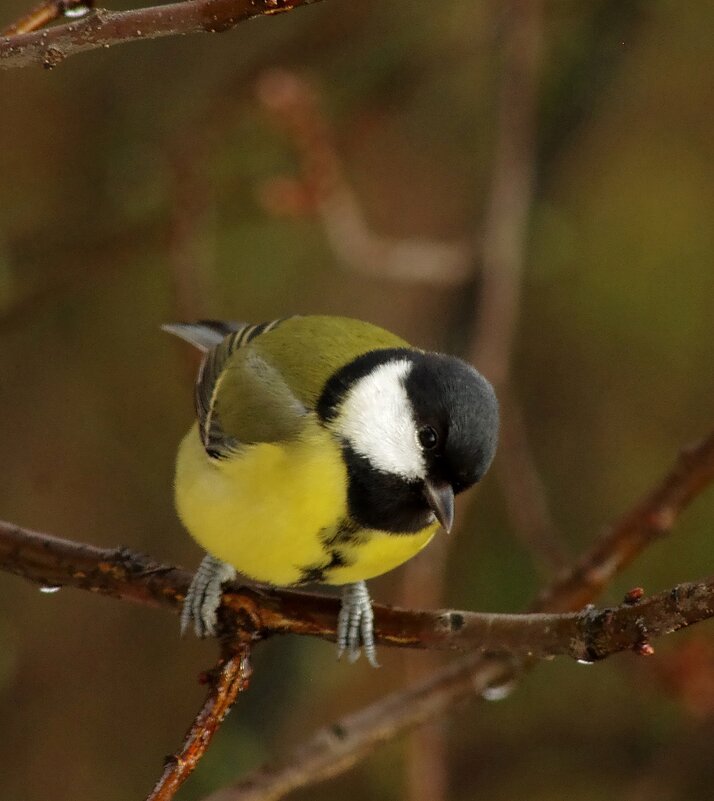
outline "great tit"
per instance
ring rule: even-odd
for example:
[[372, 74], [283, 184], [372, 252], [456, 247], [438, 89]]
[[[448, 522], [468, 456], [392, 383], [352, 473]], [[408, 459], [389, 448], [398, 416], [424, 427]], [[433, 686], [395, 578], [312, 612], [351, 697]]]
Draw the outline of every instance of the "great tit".
[[181, 443], [176, 464], [175, 495], [178, 514], [191, 535], [207, 551], [185, 600], [181, 617], [182, 632], [192, 625], [198, 636], [214, 635], [222, 584], [235, 577], [236, 571], [254, 580], [277, 586], [297, 586], [315, 582], [343, 586], [337, 629], [338, 651], [355, 661], [362, 645], [369, 662], [376, 665], [371, 603], [365, 580], [387, 572], [419, 553], [441, 525], [448, 533], [454, 520], [454, 496], [480, 480], [493, 460], [498, 430], [498, 405], [491, 384], [472, 366], [453, 356], [420, 350], [381, 328], [358, 320], [329, 316], [301, 316], [255, 325], [207, 321], [166, 325], [164, 329], [197, 346], [204, 354], [194, 390], [197, 420]]

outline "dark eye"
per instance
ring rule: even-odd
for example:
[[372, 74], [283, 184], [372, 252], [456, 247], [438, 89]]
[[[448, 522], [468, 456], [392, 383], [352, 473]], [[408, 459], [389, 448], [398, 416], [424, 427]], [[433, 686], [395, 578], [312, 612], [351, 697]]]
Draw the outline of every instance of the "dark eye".
[[437, 446], [439, 438], [435, 429], [431, 426], [423, 426], [418, 432], [418, 439], [420, 444], [424, 450], [432, 450]]

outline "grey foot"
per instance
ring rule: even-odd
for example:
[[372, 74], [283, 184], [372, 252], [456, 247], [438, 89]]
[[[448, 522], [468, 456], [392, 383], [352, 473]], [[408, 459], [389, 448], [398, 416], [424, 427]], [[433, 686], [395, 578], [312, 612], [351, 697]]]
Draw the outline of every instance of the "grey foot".
[[232, 566], [207, 554], [202, 561], [192, 581], [183, 604], [180, 619], [181, 634], [183, 635], [192, 627], [196, 635], [201, 638], [216, 635], [217, 611], [221, 601], [223, 584], [235, 578], [236, 572]]
[[376, 651], [374, 639], [373, 616], [372, 604], [365, 581], [361, 581], [353, 584], [346, 585], [342, 592], [342, 601], [337, 624], [338, 659], [346, 651], [349, 662], [354, 662], [360, 657], [360, 645], [364, 650], [365, 655], [372, 667], [379, 667], [376, 657]]

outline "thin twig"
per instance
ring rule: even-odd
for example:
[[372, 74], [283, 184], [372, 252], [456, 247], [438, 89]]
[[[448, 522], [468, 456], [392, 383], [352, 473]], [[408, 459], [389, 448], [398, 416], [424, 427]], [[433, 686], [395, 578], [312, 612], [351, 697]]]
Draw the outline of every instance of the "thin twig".
[[239, 693], [243, 692], [248, 687], [251, 671], [248, 645], [240, 645], [236, 652], [224, 655], [214, 670], [207, 677], [209, 692], [204, 704], [186, 735], [182, 748], [178, 752], [167, 759], [163, 774], [148, 797], [146, 801], [170, 801], [183, 783], [195, 769], [211, 742], [218, 729], [235, 702]]
[[[211, 794], [203, 801], [274, 801], [295, 790], [341, 774], [367, 755], [379, 744], [389, 741], [397, 734], [437, 717], [460, 700], [483, 690], [492, 683], [497, 683], [508, 675], [499, 661], [483, 661], [481, 656], [471, 655], [449, 666], [417, 686], [393, 693], [315, 732], [281, 764], [263, 768], [237, 783]], [[474, 668], [477, 664], [481, 666], [479, 678], [474, 678]]]
[[0, 70], [34, 65], [55, 66], [63, 60], [77, 53], [134, 41], [193, 33], [215, 33], [229, 30], [242, 21], [260, 16], [276, 15], [320, 0], [192, 0], [145, 8], [116, 12], [98, 9], [78, 20], [43, 31], [0, 37]]
[[94, 0], [46, 0], [35, 7], [29, 12], [0, 32], [0, 36], [12, 36], [35, 31], [40, 29], [63, 16], [82, 16], [90, 11], [94, 4]]

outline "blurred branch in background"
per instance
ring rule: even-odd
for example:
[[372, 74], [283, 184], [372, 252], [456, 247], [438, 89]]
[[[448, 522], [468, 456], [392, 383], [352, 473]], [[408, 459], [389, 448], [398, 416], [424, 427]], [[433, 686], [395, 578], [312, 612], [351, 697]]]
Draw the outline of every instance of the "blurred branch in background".
[[[501, 435], [495, 467], [513, 529], [540, 565], [552, 570], [565, 564], [565, 556], [549, 512], [544, 488], [530, 449], [522, 413], [510, 383], [510, 363], [518, 321], [521, 277], [526, 256], [526, 232], [532, 201], [536, 157], [537, 111], [543, 32], [543, 3], [539, 0], [513, 0], [501, 8], [500, 4], [492, 10], [500, 21], [499, 49], [501, 54], [494, 157], [490, 192], [480, 233], [474, 237], [475, 252], [480, 254], [479, 277], [476, 290], [472, 340], [467, 357], [494, 385], [501, 404]], [[439, 795], [425, 795], [439, 801], [447, 797], [447, 773], [446, 736], [442, 721], [436, 720], [418, 729], [409, 740], [409, 798], [415, 801], [425, 797], [424, 788], [429, 787]], [[445, 574], [445, 548], [433, 572], [422, 571], [426, 590], [440, 602]], [[408, 679], [413, 683], [428, 679], [433, 663], [408, 663]], [[409, 571], [413, 577], [418, 563]]]
[[511, 380], [511, 363], [520, 310], [521, 287], [527, 250], [527, 234], [536, 170], [537, 109], [543, 33], [543, 5], [541, 0], [516, 0], [500, 11], [503, 30], [501, 76], [496, 145], [491, 190], [482, 232], [481, 265], [469, 358], [494, 385], [501, 404], [501, 440], [495, 466], [498, 479], [505, 497], [505, 506], [515, 531], [546, 573], [554, 571], [566, 564], [566, 553], [549, 511], [545, 490], [530, 447], [523, 413]]
[[673, 523], [682, 511], [714, 478], [714, 430], [704, 439], [682, 450], [674, 467], [631, 511], [602, 533], [591, 549], [560, 574], [539, 596], [533, 608], [555, 610], [581, 607], [599, 594], [616, 573], [626, 566], [648, 546], [671, 530]]
[[172, 205], [168, 241], [168, 259], [174, 294], [176, 320], [183, 321], [205, 319], [213, 307], [215, 250], [214, 209], [214, 196], [208, 163], [210, 152], [210, 143], [206, 134], [194, 128], [169, 148], [168, 158], [172, 182], [170, 196]]
[[[393, 693], [316, 733], [280, 765], [266, 767], [234, 785], [209, 796], [205, 801], [274, 801], [293, 790], [314, 784], [344, 771], [369, 754], [375, 747], [398, 734], [439, 716], [458, 703], [476, 696], [502, 697], [528, 664], [471, 654], [442, 669], [426, 680], [404, 690]], [[615, 523], [610, 531], [601, 536], [564, 577], [548, 586], [534, 603], [532, 608], [551, 611], [580, 608], [594, 599], [607, 582], [659, 536], [670, 530], [680, 512], [714, 479], [714, 434], [713, 430], [707, 437], [681, 455], [674, 467], [632, 510]], [[581, 592], [577, 592], [576, 576], [583, 576], [585, 582]], [[599, 577], [597, 583], [588, 579], [587, 575]]]
[[[138, 9], [115, 12], [104, 9], [94, 9], [79, 19], [44, 31], [35, 30], [39, 25], [39, 15], [35, 26], [30, 32], [3, 36], [0, 40], [0, 69], [8, 69], [38, 64], [52, 69], [66, 58], [77, 53], [134, 41], [195, 33], [215, 33], [227, 31], [244, 20], [286, 12], [298, 7], [314, 3], [320, 0], [192, 0]], [[24, 20], [33, 17], [32, 11]], [[67, 14], [66, 5], [62, 13]]]
[[321, 108], [317, 91], [307, 80], [291, 71], [274, 69], [264, 73], [258, 80], [256, 89], [259, 102], [289, 134], [300, 158], [300, 178], [294, 179], [282, 177], [262, 186], [260, 196], [264, 208], [273, 214], [298, 213], [317, 215], [339, 266], [351, 272], [391, 280], [430, 283], [448, 286], [460, 286], [473, 276], [473, 249], [465, 242], [447, 242], [415, 238], [393, 238], [376, 233], [369, 227], [360, 203], [345, 176], [329, 124]]
[[[442, 714], [455, 702], [513, 678], [524, 668], [522, 660], [564, 654], [589, 663], [620, 650], [632, 649], [645, 655], [652, 652], [648, 639], [714, 616], [714, 578], [683, 585], [645, 600], [634, 590], [619, 608], [599, 611], [587, 608], [576, 614], [499, 615], [451, 611], [417, 612], [375, 607], [375, 627], [378, 641], [402, 646], [462, 648], [509, 654], [505, 661], [471, 654], [407, 690], [392, 694], [316, 735], [285, 766], [264, 771], [241, 782], [239, 790], [224, 790], [213, 798], [277, 798], [293, 788], [308, 785], [347, 768], [378, 744], [396, 733]], [[185, 572], [157, 564], [124, 549], [109, 550], [73, 543], [0, 522], [0, 567], [53, 589], [65, 585], [177, 610], [184, 596], [189, 578]], [[553, 584], [534, 605], [547, 612], [579, 608], [581, 600], [592, 600], [607, 580], [656, 537], [669, 531], [685, 506], [714, 479], [714, 433], [681, 455], [673, 470], [577, 562], [570, 575], [581, 578], [583, 586], [573, 586], [576, 578], [567, 577]], [[225, 594], [222, 621], [226, 633], [241, 632], [240, 645], [276, 633], [292, 632], [334, 638], [338, 599], [283, 590], [243, 589]], [[188, 773], [195, 744], [211, 736], [228, 707], [224, 703], [246, 685], [248, 664], [241, 658], [224, 675], [223, 691], [209, 697], [173, 766], [168, 767], [163, 786]], [[200, 731], [204, 719], [208, 721], [203, 736]]]
[[[171, 186], [169, 196], [171, 205], [168, 226], [167, 260], [174, 304], [173, 314], [176, 321], [183, 322], [214, 317], [216, 236], [215, 223], [215, 195], [209, 163], [215, 126], [195, 123], [187, 129], [166, 147]], [[186, 380], [193, 386], [200, 362], [200, 355], [196, 350], [181, 347], [180, 354], [186, 369]]]
[[691, 724], [658, 746], [648, 764], [640, 765], [636, 776], [625, 787], [620, 796], [624, 801], [665, 801], [693, 796], [688, 785], [698, 760], [703, 756], [708, 763], [714, 728], [714, 646], [710, 636], [698, 636], [690, 638], [652, 663], [648, 672], [652, 682], [679, 704]]

